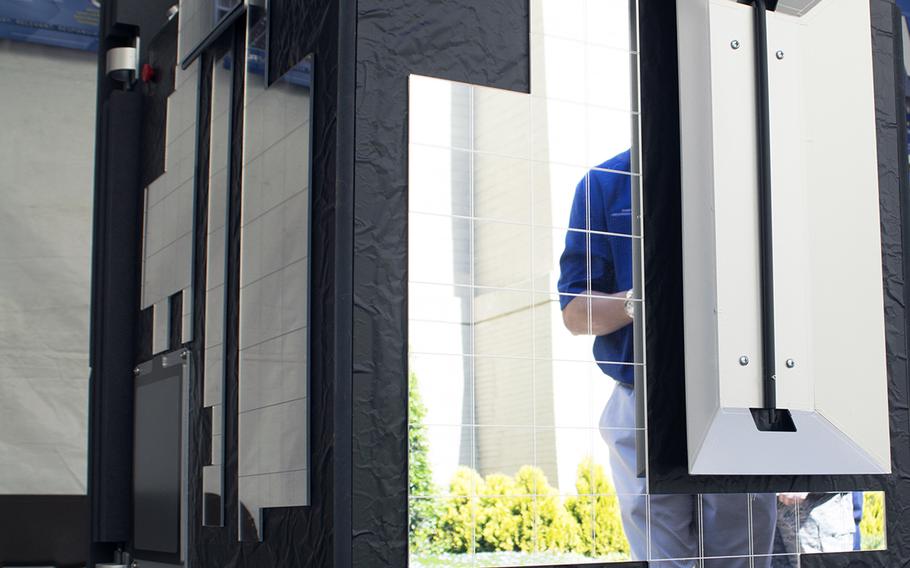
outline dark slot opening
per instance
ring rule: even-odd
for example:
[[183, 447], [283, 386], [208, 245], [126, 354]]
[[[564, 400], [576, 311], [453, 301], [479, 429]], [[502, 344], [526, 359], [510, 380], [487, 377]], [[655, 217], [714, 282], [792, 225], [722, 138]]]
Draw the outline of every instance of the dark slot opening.
[[764, 432], [796, 432], [797, 430], [791, 414], [789, 410], [783, 409], [753, 408], [750, 409], [755, 423], [758, 430]]

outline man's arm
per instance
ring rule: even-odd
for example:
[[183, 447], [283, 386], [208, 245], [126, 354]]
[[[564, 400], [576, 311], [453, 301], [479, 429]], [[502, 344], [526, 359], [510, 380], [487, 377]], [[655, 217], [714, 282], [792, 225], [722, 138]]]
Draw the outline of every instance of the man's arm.
[[[625, 308], [626, 292], [620, 292], [613, 294], [608, 294], [592, 291], [591, 296], [574, 298], [563, 310], [563, 319], [565, 327], [574, 335], [591, 335], [598, 336], [607, 335], [624, 327], [633, 321], [626, 312]], [[591, 315], [590, 326], [588, 317], [589, 313], [589, 306]]]

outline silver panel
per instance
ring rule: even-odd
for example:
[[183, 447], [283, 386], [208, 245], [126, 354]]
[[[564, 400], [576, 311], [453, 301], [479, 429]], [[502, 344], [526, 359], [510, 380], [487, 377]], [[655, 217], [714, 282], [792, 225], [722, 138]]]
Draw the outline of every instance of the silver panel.
[[178, 59], [182, 61], [186, 57], [203, 42], [216, 27], [235, 7], [244, 4], [247, 0], [179, 0], [179, 22]]
[[[194, 171], [196, 160], [196, 133], [199, 63], [195, 63], [181, 73], [174, 91], [169, 97], [166, 130], [165, 172], [146, 188], [144, 219], [142, 301], [143, 309], [183, 290], [191, 291], [192, 270], [194, 191]], [[189, 306], [193, 301], [187, 302], [188, 296], [183, 299]]]
[[226, 240], [227, 206], [229, 187], [229, 160], [233, 69], [226, 55], [214, 61], [212, 82], [213, 86], [212, 94], [208, 215], [206, 283], [204, 366], [203, 402], [212, 420], [211, 459], [203, 468], [203, 486], [204, 490], [203, 525], [208, 526], [222, 526], [224, 522], [223, 483], [224, 470], [223, 465], [224, 441], [221, 429], [224, 410], [224, 363]]
[[245, 111], [244, 168], [242, 208], [240, 293], [239, 456], [240, 540], [260, 540], [262, 536], [261, 511], [266, 508], [309, 505], [309, 412], [308, 357], [309, 231], [310, 199], [309, 183], [311, 91], [312, 62], [308, 57], [270, 87], [266, 87], [263, 61], [266, 18], [257, 11], [250, 20]]
[[170, 328], [170, 319], [169, 300], [165, 299], [155, 304], [152, 308], [152, 318], [153, 322], [152, 331], [152, 353], [155, 354], [161, 353], [167, 350], [169, 346]]

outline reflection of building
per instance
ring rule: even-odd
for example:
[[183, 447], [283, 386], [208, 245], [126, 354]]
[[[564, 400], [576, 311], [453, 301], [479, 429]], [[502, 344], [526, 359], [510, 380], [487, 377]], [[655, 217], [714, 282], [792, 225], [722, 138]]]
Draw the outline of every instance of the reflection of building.
[[[474, 372], [476, 424], [496, 426], [478, 428], [476, 438], [476, 466], [481, 475], [500, 471], [511, 474], [524, 465], [538, 465], [554, 486], [558, 481], [552, 407], [553, 375], [546, 359], [553, 329], [547, 296], [540, 296], [541, 309], [533, 309], [537, 303], [532, 284], [545, 291], [549, 274], [556, 268], [549, 262], [551, 255], [537, 254], [537, 248], [550, 251], [550, 231], [536, 231], [535, 223], [550, 225], [549, 190], [534, 196], [531, 164], [527, 159], [530, 149], [529, 98], [520, 94], [490, 92], [474, 98], [474, 145], [498, 154], [476, 153], [473, 172], [474, 216], [481, 220], [474, 223], [474, 283], [496, 289], [477, 289], [474, 303], [475, 353], [502, 356], [494, 358], [478, 357]], [[546, 164], [534, 169], [533, 175], [547, 176]], [[570, 200], [574, 187], [569, 187], [565, 193]]]
[[[431, 459], [437, 484], [445, 488], [457, 464], [473, 467], [481, 474], [499, 473], [514, 474], [524, 464], [542, 468], [550, 483], [566, 492], [574, 491], [575, 469], [584, 456], [606, 453], [595, 430], [599, 412], [612, 385], [591, 363], [591, 338], [573, 338], [563, 326], [555, 288], [569, 209], [577, 184], [586, 174], [588, 157], [601, 159], [628, 147], [628, 130], [603, 126], [595, 144], [586, 141], [583, 105], [545, 99], [547, 80], [539, 80], [533, 95], [422, 81], [420, 98], [412, 82], [412, 104], [433, 101], [416, 113], [412, 128], [411, 195], [413, 211], [432, 211], [452, 218], [412, 216], [412, 233], [420, 233], [424, 223], [432, 223], [433, 241], [411, 240], [411, 280], [459, 284], [448, 289], [458, 305], [456, 316], [447, 298], [435, 298], [432, 320], [461, 322], [455, 339], [453, 326], [425, 326], [422, 309], [413, 311], [410, 338], [412, 352], [463, 353], [458, 371], [422, 356], [412, 357], [412, 366], [422, 383], [422, 393], [429, 406], [428, 424], [447, 424], [448, 428], [430, 428]], [[551, 163], [550, 145], [571, 136], [578, 151], [568, 163]], [[415, 123], [454, 151], [422, 147]], [[423, 285], [410, 286], [411, 305], [420, 305], [429, 290]], [[451, 413], [453, 401], [460, 403], [460, 416]], [[562, 123], [551, 133], [550, 120]], [[628, 85], [617, 83], [615, 90], [627, 90]], [[545, 78], [542, 63], [534, 68]], [[555, 72], [553, 81], [565, 79]]]

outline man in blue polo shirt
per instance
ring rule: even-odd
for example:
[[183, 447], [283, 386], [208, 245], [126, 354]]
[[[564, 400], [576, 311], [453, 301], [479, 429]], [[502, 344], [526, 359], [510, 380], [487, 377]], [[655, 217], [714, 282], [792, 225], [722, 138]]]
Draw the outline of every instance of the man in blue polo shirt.
[[742, 556], [771, 554], [776, 515], [776, 496], [733, 494], [699, 496], [692, 495], [656, 495], [643, 497], [647, 492], [645, 480], [637, 476], [635, 438], [635, 409], [633, 351], [632, 264], [630, 151], [626, 151], [595, 168], [578, 184], [572, 206], [564, 251], [560, 259], [560, 278], [558, 284], [565, 327], [575, 335], [594, 335], [593, 352], [595, 360], [603, 372], [616, 381], [616, 387], [600, 418], [600, 431], [610, 450], [611, 469], [620, 504], [623, 524], [635, 560], [669, 560], [660, 564], [662, 568], [688, 568], [695, 565], [695, 557], [715, 557], [701, 564], [706, 568], [770, 567], [770, 557], [750, 559]]

